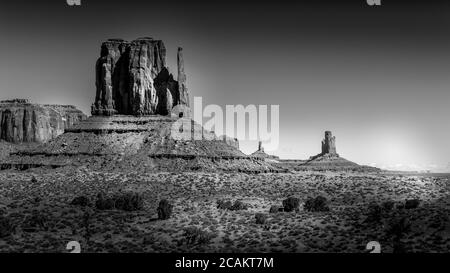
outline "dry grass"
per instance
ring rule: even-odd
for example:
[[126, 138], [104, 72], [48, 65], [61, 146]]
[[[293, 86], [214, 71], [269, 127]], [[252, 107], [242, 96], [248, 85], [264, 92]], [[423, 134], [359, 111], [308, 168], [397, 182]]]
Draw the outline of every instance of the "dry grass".
[[[76, 170], [32, 170], [24, 172], [0, 171], [0, 213], [14, 229], [12, 233], [0, 239], [0, 252], [65, 252], [67, 242], [75, 240], [80, 241], [83, 252], [364, 252], [367, 243], [374, 240], [380, 242], [384, 253], [393, 251], [395, 236], [405, 247], [406, 251], [421, 252], [450, 252], [450, 183], [446, 177], [418, 177], [339, 173], [317, 173], [309, 172], [285, 174], [269, 174], [251, 175], [239, 173], [120, 173], [91, 172], [81, 168]], [[85, 196], [94, 201], [98, 193], [113, 194], [124, 191], [139, 192], [143, 202], [143, 209], [137, 211], [105, 210], [69, 205], [76, 196]], [[302, 209], [307, 197], [324, 196], [331, 211], [311, 212]], [[300, 199], [300, 210], [296, 212], [269, 213], [270, 206], [282, 206], [282, 200], [291, 196]], [[158, 202], [163, 199], [170, 200], [174, 206], [171, 218], [159, 221], [157, 213]], [[246, 210], [217, 209], [217, 200], [241, 201], [248, 205]], [[411, 229], [400, 232], [401, 236], [394, 235], [388, 225], [403, 217], [408, 219]], [[372, 204], [382, 205], [386, 200], [395, 202], [394, 208], [380, 212], [376, 221], [367, 221], [368, 214], [375, 213]], [[408, 199], [421, 199], [421, 204], [417, 208], [407, 209], [400, 207]], [[263, 224], [255, 222], [255, 216], [259, 212], [268, 216]], [[186, 230], [196, 235], [187, 240]], [[26, 228], [31, 222], [35, 228]]]

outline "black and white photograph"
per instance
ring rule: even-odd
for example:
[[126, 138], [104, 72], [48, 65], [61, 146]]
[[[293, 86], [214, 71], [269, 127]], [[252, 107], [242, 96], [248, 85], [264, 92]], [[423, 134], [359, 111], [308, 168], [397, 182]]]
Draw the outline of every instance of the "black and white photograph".
[[[145, 0], [50, 0], [46, 1], [2, 0], [0, 8], [0, 225], [0, 253], [115, 253], [178, 254], [169, 266], [174, 269], [208, 270], [215, 266], [269, 269], [278, 261], [271, 254], [349, 253], [370, 255], [408, 253], [449, 254], [450, 248], [450, 1], [399, 1], [377, 0], [327, 1]], [[224, 260], [189, 260], [183, 254], [215, 254], [222, 254]], [[245, 255], [237, 259], [225, 258], [233, 254]]]

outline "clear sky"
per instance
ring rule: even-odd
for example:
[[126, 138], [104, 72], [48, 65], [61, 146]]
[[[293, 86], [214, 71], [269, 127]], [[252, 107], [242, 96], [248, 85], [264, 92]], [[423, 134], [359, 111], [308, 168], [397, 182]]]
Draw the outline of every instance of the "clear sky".
[[[81, 0], [81, 7], [68, 7], [65, 0], [31, 1], [18, 1], [3, 2], [0, 11], [0, 99], [15, 98], [28, 98], [39, 103], [73, 104], [88, 114], [95, 95], [94, 65], [99, 55], [101, 42], [109, 38], [133, 39], [148, 36], [163, 40], [167, 49], [168, 63], [172, 72], [176, 71], [176, 47], [184, 47], [185, 67], [191, 96], [202, 96], [205, 104], [253, 104], [280, 105], [280, 147], [272, 153], [284, 158], [296, 158], [303, 159], [320, 152], [320, 144], [324, 130], [331, 130], [336, 137], [337, 149], [341, 156], [358, 163], [401, 169], [408, 168], [422, 169], [441, 168], [450, 163], [450, 106], [450, 1], [382, 1], [382, 7], [369, 7], [365, 0], [337, 1], [244, 1], [194, 1]], [[257, 148], [257, 142], [243, 142], [241, 148], [248, 154]]]

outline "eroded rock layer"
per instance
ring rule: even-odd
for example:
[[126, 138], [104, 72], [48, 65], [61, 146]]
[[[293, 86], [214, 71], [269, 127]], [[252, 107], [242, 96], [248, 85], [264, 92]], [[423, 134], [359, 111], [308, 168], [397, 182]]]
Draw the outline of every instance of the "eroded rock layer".
[[[11, 168], [22, 169], [40, 167], [47, 167], [86, 166], [93, 169], [116, 171], [125, 170], [148, 171], [229, 171], [252, 172], [256, 173], [285, 171], [283, 169], [269, 165], [262, 159], [252, 158], [239, 151], [237, 141], [227, 138], [217, 138], [214, 133], [203, 129], [200, 125], [194, 123], [185, 133], [191, 134], [192, 138], [184, 139], [178, 139], [173, 134], [178, 132], [179, 127], [173, 127], [179, 119], [175, 117], [153, 116], [136, 117], [134, 116], [116, 115], [114, 116], [93, 116], [69, 129], [62, 135], [42, 145], [13, 153], [0, 164], [0, 168], [4, 169]], [[201, 137], [194, 138], [196, 134]]]
[[63, 133], [65, 129], [73, 125], [86, 118], [84, 114], [73, 106], [55, 105], [46, 105], [32, 104], [27, 100], [18, 99], [14, 100], [0, 101], [0, 140], [14, 143], [31, 142], [44, 142], [54, 138]]

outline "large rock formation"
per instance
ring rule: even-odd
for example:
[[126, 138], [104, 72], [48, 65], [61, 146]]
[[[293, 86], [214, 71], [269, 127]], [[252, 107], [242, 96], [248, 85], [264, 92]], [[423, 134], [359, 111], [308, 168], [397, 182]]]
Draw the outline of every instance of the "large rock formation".
[[73, 106], [57, 105], [47, 105], [31, 104], [28, 100], [18, 99], [12, 100], [0, 101], [0, 140], [4, 140], [8, 142], [16, 143], [29, 142], [45, 142], [63, 133], [65, 129], [86, 118], [84, 114]]
[[10, 151], [10, 155], [0, 162], [0, 169], [14, 168], [24, 170], [29, 168], [46, 167], [54, 168], [65, 167], [86, 167], [94, 170], [146, 172], [161, 171], [229, 171], [254, 172], [274, 172], [285, 171], [267, 163], [264, 159], [247, 156], [239, 150], [238, 140], [224, 136], [219, 137], [213, 132], [206, 130], [190, 118], [189, 97], [186, 86], [186, 76], [184, 72], [182, 49], [178, 49], [178, 82], [169, 72], [165, 63], [165, 48], [162, 42], [147, 37], [130, 42], [115, 39], [103, 42], [101, 55], [96, 64], [96, 100], [92, 107], [92, 116], [64, 131], [62, 135], [48, 142], [22, 150]]
[[168, 115], [174, 106], [179, 105], [189, 106], [189, 98], [186, 86], [186, 76], [184, 70], [184, 62], [181, 48], [178, 49], [178, 81], [176, 81], [166, 66], [166, 50], [164, 44], [161, 40], [155, 40], [151, 38], [140, 38], [131, 42], [120, 39], [110, 39], [102, 44], [100, 57], [96, 64], [96, 97], [92, 107], [92, 115], [101, 115], [110, 116], [115, 114], [132, 115], [140, 116], [145, 115]]
[[337, 154], [336, 152], [335, 137], [333, 136], [331, 131], [326, 131], [324, 140], [322, 142], [322, 154]]

